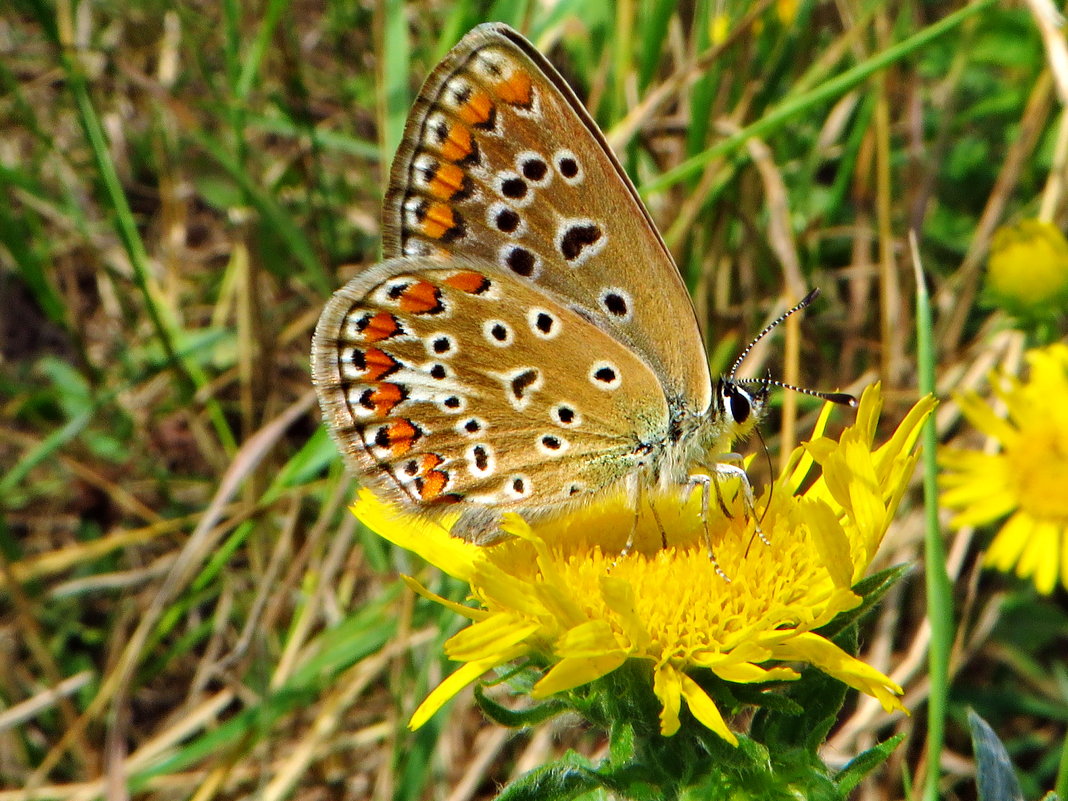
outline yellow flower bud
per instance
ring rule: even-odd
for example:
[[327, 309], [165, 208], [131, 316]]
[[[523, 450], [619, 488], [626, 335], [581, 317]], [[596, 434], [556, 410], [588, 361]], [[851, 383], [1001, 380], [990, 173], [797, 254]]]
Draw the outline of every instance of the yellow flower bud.
[[999, 228], [993, 235], [988, 266], [987, 285], [990, 300], [1010, 312], [1030, 316], [1043, 316], [1061, 309], [1068, 296], [1068, 242], [1062, 232], [1050, 223], [1037, 220], [1023, 220], [1017, 223]]

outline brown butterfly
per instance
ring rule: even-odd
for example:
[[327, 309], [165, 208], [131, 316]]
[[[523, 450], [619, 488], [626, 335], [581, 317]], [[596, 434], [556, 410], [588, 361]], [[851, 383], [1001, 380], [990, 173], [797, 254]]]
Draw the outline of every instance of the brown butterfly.
[[[459, 507], [463, 513], [453, 532], [478, 543], [494, 541], [501, 511], [516, 511], [530, 521], [561, 512], [613, 488], [625, 487], [637, 510], [643, 493], [701, 488], [707, 512], [710, 482], [721, 476], [745, 476], [738, 465], [721, 461], [735, 439], [748, 433], [761, 414], [772, 380], [712, 379], [692, 303], [670, 254], [642, 202], [596, 125], [561, 76], [521, 35], [503, 24], [484, 24], [470, 32], [431, 73], [412, 108], [392, 170], [384, 206], [385, 260], [364, 270], [333, 296], [321, 316], [313, 342], [313, 377], [331, 434], [360, 478], [388, 499], [427, 511]], [[849, 395], [825, 395], [849, 403]]]

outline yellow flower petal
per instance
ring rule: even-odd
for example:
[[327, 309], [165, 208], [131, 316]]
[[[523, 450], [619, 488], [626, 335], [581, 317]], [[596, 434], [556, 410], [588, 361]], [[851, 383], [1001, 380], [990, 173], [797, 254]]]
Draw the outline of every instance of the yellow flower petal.
[[706, 727], [734, 746], [738, 745], [738, 738], [731, 732], [714, 702], [694, 680], [684, 674], [680, 674], [681, 683], [680, 687], [681, 693], [694, 717]]
[[738, 683], [759, 683], [772, 681], [793, 680], [800, 678], [800, 674], [791, 668], [781, 667], [766, 669], [750, 663], [740, 663], [712, 668], [715, 674], [726, 681]]
[[[487, 659], [479, 661], [466, 663], [448, 677], [432, 691], [414, 712], [408, 724], [411, 730], [416, 730], [424, 724], [443, 706], [465, 687], [475, 681], [488, 670], [500, 664], [493, 659]], [[516, 653], [508, 659], [521, 655], [522, 651], [517, 649]]]
[[675, 735], [680, 727], [680, 715], [682, 692], [682, 675], [670, 663], [663, 663], [654, 669], [653, 688], [655, 694], [661, 702], [660, 723], [661, 734], [665, 736]]
[[1027, 542], [1016, 569], [1018, 575], [1025, 578], [1030, 577], [1038, 591], [1045, 594], [1051, 593], [1055, 587], [1058, 576], [1058, 561], [1049, 558], [1049, 554], [1059, 552], [1061, 533], [1057, 527], [1046, 521], [1037, 521], [1031, 536]]
[[589, 683], [610, 673], [626, 662], [628, 655], [624, 650], [594, 656], [566, 657], [559, 660], [533, 688], [532, 697], [539, 699]]
[[809, 663], [852, 687], [875, 697], [887, 711], [895, 710], [906, 711], [897, 698], [902, 692], [902, 688], [885, 675], [850, 655], [833, 643], [812, 632], [801, 635], [782, 645], [779, 649], [779, 659], [799, 659]]
[[975, 393], [965, 393], [954, 397], [962, 412], [977, 429], [988, 436], [1007, 444], [1015, 441], [1019, 433], [1006, 419], [997, 416], [991, 408]]
[[832, 579], [838, 587], [848, 587], [852, 585], [854, 573], [849, 541], [844, 529], [829, 504], [821, 500], [813, 500], [805, 504], [808, 514], [814, 521], [813, 538], [816, 545]]
[[515, 647], [524, 642], [538, 631], [539, 627], [536, 622], [526, 621], [518, 615], [506, 614], [496, 614], [484, 620], [474, 623], [451, 637], [445, 644], [445, 653], [449, 658], [459, 661], [474, 661], [488, 658], [498, 660], [499, 663], [507, 660], [498, 654], [514, 652]]
[[363, 487], [351, 511], [366, 527], [398, 546], [414, 552], [454, 577], [466, 581], [472, 580], [475, 565], [485, 556], [480, 548], [464, 541], [447, 535], [452, 520], [448, 518], [436, 521], [421, 515], [401, 512], [395, 506], [382, 502], [370, 490]]
[[430, 591], [412, 577], [402, 575], [401, 579], [409, 588], [421, 596], [427, 599], [445, 607], [458, 614], [473, 620], [485, 620], [490, 614], [486, 610], [467, 606], [450, 600]]
[[583, 624], [571, 628], [556, 641], [555, 648], [556, 653], [568, 657], [585, 657], [599, 653], [610, 653], [624, 650], [621, 646], [611, 625], [606, 620], [590, 620]]
[[1026, 514], [1017, 513], [1010, 518], [994, 538], [984, 560], [985, 564], [1002, 571], [1010, 571], [1019, 560], [1031, 538], [1036, 522]]

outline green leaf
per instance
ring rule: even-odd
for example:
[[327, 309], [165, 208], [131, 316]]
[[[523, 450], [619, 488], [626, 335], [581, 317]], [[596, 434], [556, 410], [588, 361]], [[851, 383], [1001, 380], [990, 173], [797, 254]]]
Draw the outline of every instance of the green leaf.
[[605, 778], [585, 764], [586, 760], [573, 752], [569, 752], [562, 759], [531, 771], [518, 778], [497, 796], [497, 801], [555, 801], [559, 799], [572, 799], [584, 793], [606, 786]]
[[1016, 776], [1006, 749], [991, 727], [974, 710], [968, 709], [968, 717], [977, 769], [976, 781], [979, 801], [1024, 801], [1022, 789]]
[[912, 565], [903, 564], [888, 568], [863, 579], [853, 587], [853, 591], [864, 599], [857, 608], [839, 614], [828, 624], [817, 630], [819, 635], [832, 639], [865, 616], [882, 598], [885, 594], [899, 579], [912, 570]]
[[903, 733], [894, 736], [859, 754], [844, 767], [839, 772], [836, 777], [839, 788], [844, 795], [848, 795], [870, 772], [885, 762], [905, 737]]
[[630, 721], [614, 722], [609, 739], [609, 758], [612, 765], [623, 765], [634, 758], [637, 750], [637, 741], [635, 729]]
[[479, 684], [474, 687], [474, 699], [483, 713], [494, 722], [510, 728], [524, 728], [534, 726], [563, 712], [567, 711], [568, 707], [558, 700], [553, 699], [529, 708], [521, 710], [511, 710], [487, 697]]

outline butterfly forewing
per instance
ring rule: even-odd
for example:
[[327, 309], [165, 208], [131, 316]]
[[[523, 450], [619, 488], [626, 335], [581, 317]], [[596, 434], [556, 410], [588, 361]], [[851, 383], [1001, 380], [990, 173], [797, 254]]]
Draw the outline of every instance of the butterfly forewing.
[[710, 376], [692, 304], [670, 255], [631, 184], [590, 117], [555, 69], [517, 33], [504, 26], [489, 24], [471, 31], [446, 57], [427, 80], [410, 115], [402, 145], [393, 164], [384, 213], [386, 257], [423, 257], [444, 260], [460, 255], [485, 261], [516, 278], [516, 285], [544, 287], [636, 353], [655, 371], [663, 394], [696, 415], [707, 410], [710, 400]]
[[611, 486], [641, 466], [641, 443], [663, 436], [669, 412], [655, 374], [632, 351], [534, 285], [488, 263], [457, 257], [447, 262], [411, 257], [383, 262], [357, 276], [331, 299], [317, 328], [313, 349], [313, 375], [332, 434], [354, 467], [390, 498], [423, 506], [465, 503], [536, 513]]

